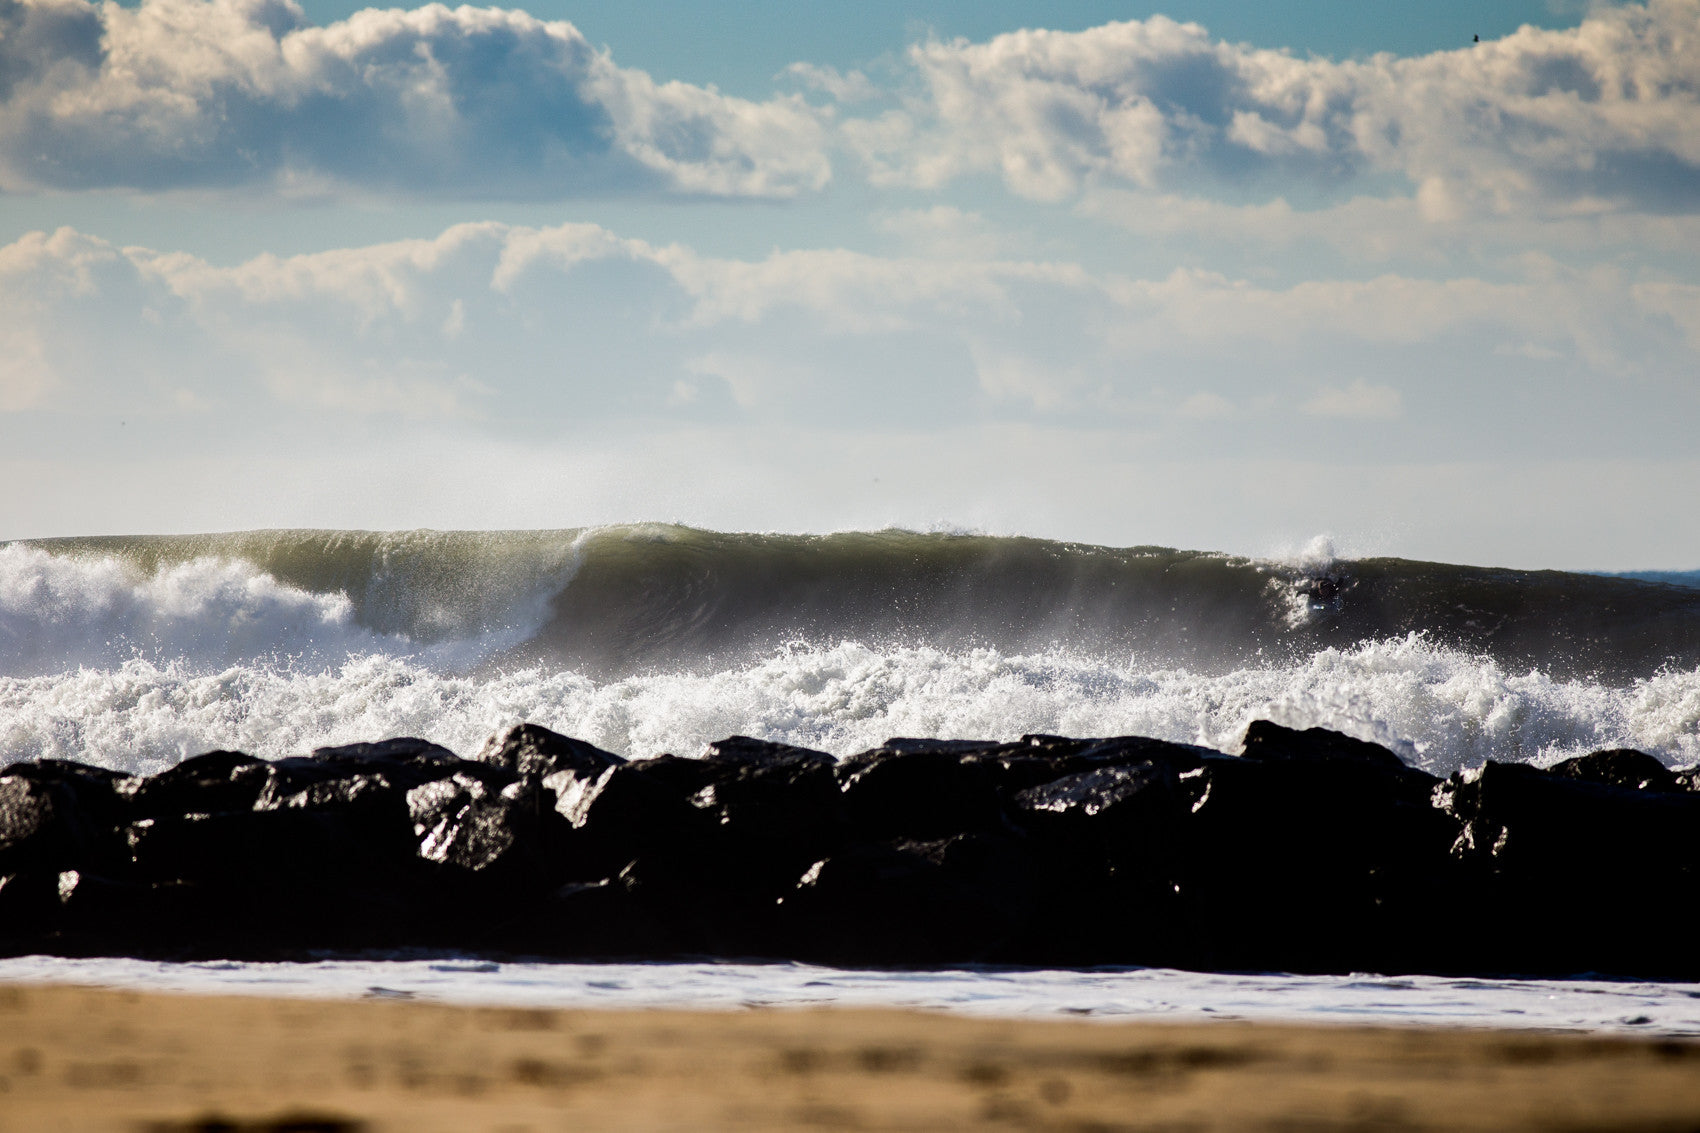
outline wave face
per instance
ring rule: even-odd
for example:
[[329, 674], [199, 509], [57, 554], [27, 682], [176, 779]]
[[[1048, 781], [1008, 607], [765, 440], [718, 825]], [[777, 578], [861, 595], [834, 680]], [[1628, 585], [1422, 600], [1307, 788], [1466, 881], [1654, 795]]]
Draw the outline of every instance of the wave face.
[[199, 536], [66, 539], [0, 545], [0, 761], [52, 756], [149, 771], [217, 746], [276, 756], [328, 744], [415, 733], [467, 752], [494, 729], [526, 718], [627, 754], [692, 753], [705, 741], [744, 732], [847, 754], [899, 734], [998, 739], [1030, 732], [1147, 735], [1232, 749], [1249, 719], [1328, 726], [1391, 746], [1440, 772], [1490, 758], [1549, 761], [1604, 746], [1635, 746], [1678, 764], [1700, 760], [1700, 590], [1660, 580], [1471, 568], [1393, 559], [1336, 560], [1322, 544], [1288, 562], [1146, 547], [1117, 549], [1027, 539], [895, 531], [817, 536], [739, 535], [647, 525], [543, 532], [262, 532]]

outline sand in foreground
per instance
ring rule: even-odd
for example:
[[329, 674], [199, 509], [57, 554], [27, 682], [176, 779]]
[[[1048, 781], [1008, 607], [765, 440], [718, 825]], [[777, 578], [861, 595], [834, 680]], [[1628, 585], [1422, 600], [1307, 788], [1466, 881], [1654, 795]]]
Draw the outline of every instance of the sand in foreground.
[[1470, 1030], [993, 1020], [874, 1010], [754, 1010], [732, 1013], [465, 1008], [413, 1002], [296, 1000], [151, 994], [56, 986], [0, 985], [0, 1130], [264, 1130], [268, 1131], [654, 1129], [1401, 1129], [1686, 1130], [1700, 1128], [1700, 1043]]

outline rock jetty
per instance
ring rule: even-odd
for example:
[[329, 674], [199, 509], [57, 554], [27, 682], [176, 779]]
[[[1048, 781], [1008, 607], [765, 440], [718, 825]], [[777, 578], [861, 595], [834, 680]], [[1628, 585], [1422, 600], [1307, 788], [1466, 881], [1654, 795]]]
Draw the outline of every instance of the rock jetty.
[[45, 758], [0, 768], [0, 953], [256, 959], [407, 949], [568, 958], [775, 957], [854, 965], [1156, 965], [1211, 970], [1452, 972], [1700, 978], [1688, 931], [1700, 898], [1700, 792], [1695, 771], [1675, 772], [1640, 751], [1600, 751], [1547, 768], [1491, 762], [1443, 780], [1409, 766], [1390, 750], [1322, 729], [1293, 731], [1262, 720], [1248, 727], [1241, 755], [1138, 737], [1079, 739], [1033, 734], [1011, 743], [899, 739], [848, 758], [740, 736], [711, 744], [703, 758], [628, 759], [529, 723], [494, 737], [469, 760], [421, 739], [399, 738], [268, 761], [230, 750], [204, 753], [148, 778]]

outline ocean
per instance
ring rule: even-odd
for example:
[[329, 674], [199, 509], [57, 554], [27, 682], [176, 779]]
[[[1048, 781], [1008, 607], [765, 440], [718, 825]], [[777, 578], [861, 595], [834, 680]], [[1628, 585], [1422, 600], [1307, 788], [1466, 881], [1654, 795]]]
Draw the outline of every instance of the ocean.
[[[218, 747], [269, 757], [396, 735], [421, 736], [468, 756], [494, 731], [527, 720], [631, 757], [698, 754], [707, 742], [739, 733], [847, 755], [899, 735], [1003, 740], [1029, 733], [1149, 736], [1235, 751], [1250, 720], [1325, 727], [1379, 743], [1441, 776], [1489, 759], [1547, 764], [1600, 748], [1636, 747], [1675, 767], [1700, 763], [1700, 572], [1606, 576], [1335, 556], [1324, 540], [1279, 561], [1155, 547], [1112, 548], [970, 533], [887, 531], [810, 536], [727, 534], [664, 524], [553, 531], [411, 532], [280, 531], [19, 541], [0, 546], [0, 764], [52, 756], [148, 774]], [[795, 965], [626, 965], [586, 975], [587, 965], [508, 965], [503, 979], [453, 961], [365, 957], [308, 965], [222, 968], [29, 958], [0, 962], [0, 979], [61, 978], [241, 983], [311, 995], [396, 987], [410, 994], [577, 1003], [598, 980], [637, 990], [598, 1002], [901, 1002], [961, 1009], [1223, 1012], [1248, 1016], [1321, 1014], [1593, 1027], [1650, 1025], [1682, 1034], [1700, 1031], [1700, 991], [1681, 985], [1592, 985], [1571, 981], [1400, 981], [1137, 972], [824, 973]]]

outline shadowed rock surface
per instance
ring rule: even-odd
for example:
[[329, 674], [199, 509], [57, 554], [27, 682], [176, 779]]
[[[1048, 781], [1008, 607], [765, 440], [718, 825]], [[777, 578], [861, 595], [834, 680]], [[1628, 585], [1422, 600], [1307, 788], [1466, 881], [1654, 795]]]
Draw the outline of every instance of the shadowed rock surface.
[[1298, 733], [1261, 720], [1249, 726], [1241, 756], [1135, 736], [1091, 740], [1032, 734], [1012, 743], [900, 738], [847, 758], [737, 735], [710, 745], [703, 758], [630, 760], [528, 723], [494, 737], [470, 760], [417, 738], [351, 745], [268, 762], [234, 752], [207, 752], [145, 779], [58, 759], [0, 769], [0, 953], [270, 958], [401, 947], [566, 957], [772, 956], [847, 964], [1131, 964], [1231, 970], [1460, 972], [1700, 978], [1700, 959], [1682, 944], [1700, 888], [1700, 796], [1694, 780], [1635, 750], [1598, 751], [1546, 769], [1494, 762], [1441, 780], [1409, 766], [1390, 750], [1318, 728]]

